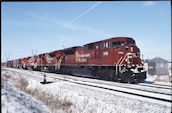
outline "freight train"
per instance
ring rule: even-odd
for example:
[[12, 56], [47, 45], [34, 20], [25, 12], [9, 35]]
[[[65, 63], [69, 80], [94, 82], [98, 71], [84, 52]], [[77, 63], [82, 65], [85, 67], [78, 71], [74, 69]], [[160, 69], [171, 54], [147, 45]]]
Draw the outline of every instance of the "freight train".
[[71, 75], [78, 76], [90, 77], [100, 79], [113, 81], [129, 83], [133, 83], [144, 82], [146, 78], [146, 72], [143, 66], [143, 62], [140, 57], [140, 51], [138, 47], [136, 45], [135, 40], [129, 37], [112, 37], [112, 38], [95, 42], [91, 43], [81, 46], [77, 46], [60, 50], [50, 52], [28, 57], [15, 60], [8, 61], [7, 63], [7, 67], [16, 68], [26, 69], [40, 71], [53, 72], [58, 73]]

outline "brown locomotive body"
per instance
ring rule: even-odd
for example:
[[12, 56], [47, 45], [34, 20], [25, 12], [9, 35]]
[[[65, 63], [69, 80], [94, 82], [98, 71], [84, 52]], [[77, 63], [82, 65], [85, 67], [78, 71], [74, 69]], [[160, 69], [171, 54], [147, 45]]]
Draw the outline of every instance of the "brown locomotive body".
[[53, 52], [41, 54], [37, 56], [28, 57], [27, 59], [27, 63], [26, 67], [30, 67], [30, 69], [37, 70], [45, 71], [49, 71], [58, 73], [74, 75], [78, 76], [91, 77], [108, 80], [124, 82], [136, 83], [137, 82], [143, 82], [146, 78], [146, 72], [144, 71], [143, 64], [140, 58], [140, 51], [138, 47], [136, 46], [135, 42], [132, 38], [124, 37], [116, 37], [96, 42], [87, 44], [83, 46], [78, 46], [64, 49], [64, 50], [53, 51]]

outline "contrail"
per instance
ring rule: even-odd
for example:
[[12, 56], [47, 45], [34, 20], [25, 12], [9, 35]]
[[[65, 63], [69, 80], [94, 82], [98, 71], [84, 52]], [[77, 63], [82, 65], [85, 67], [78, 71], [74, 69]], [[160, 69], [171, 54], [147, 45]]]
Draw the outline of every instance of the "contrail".
[[78, 16], [72, 19], [71, 21], [67, 22], [58, 28], [57, 30], [66, 25], [71, 23], [75, 21], [86, 14], [92, 10], [98, 5], [102, 2], [99, 2], [101, 1], [97, 2], [94, 4], [87, 10]]
[[98, 5], [102, 2], [97, 2], [93, 5], [87, 10], [78, 16], [73, 19], [69, 22], [66, 24], [69, 24], [76, 20], [82, 16], [86, 14], [92, 10]]

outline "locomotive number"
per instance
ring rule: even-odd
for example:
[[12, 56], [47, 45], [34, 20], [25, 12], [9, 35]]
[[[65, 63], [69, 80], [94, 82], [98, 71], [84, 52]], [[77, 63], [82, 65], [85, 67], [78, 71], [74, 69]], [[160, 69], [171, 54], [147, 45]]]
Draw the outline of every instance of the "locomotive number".
[[103, 55], [108, 55], [108, 52], [103, 52]]

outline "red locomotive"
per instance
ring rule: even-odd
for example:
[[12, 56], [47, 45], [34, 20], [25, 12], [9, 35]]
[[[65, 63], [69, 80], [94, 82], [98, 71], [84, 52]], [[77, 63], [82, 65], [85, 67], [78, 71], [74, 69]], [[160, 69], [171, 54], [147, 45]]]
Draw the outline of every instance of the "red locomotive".
[[[18, 63], [23, 68], [44, 71], [48, 71], [65, 74], [80, 76], [99, 78], [100, 79], [116, 81], [133, 83], [142, 82], [146, 79], [146, 71], [144, 71], [143, 64], [140, 58], [140, 51], [138, 47], [136, 46], [135, 42], [132, 38], [124, 37], [115, 37], [109, 39], [91, 43], [82, 46], [78, 46], [64, 49], [64, 50], [53, 51], [53, 52], [41, 54], [36, 56], [32, 56], [27, 58], [20, 59], [18, 60], [23, 60]], [[12, 61], [8, 61], [9, 67], [13, 67], [15, 66], [11, 66]], [[22, 62], [23, 64], [20, 63]]]

